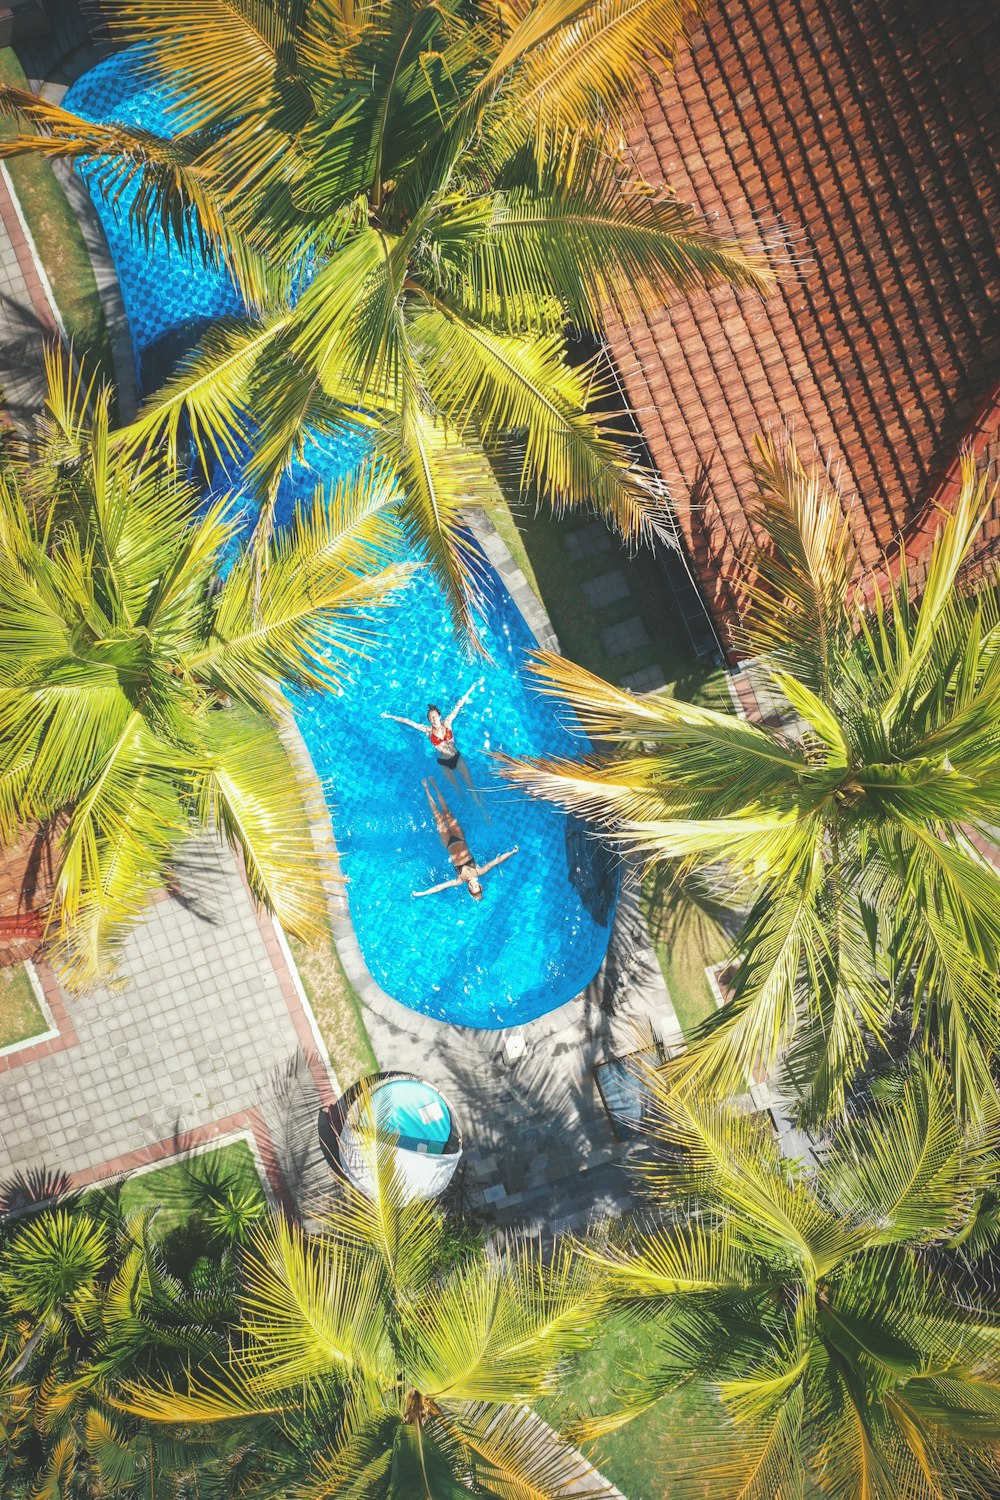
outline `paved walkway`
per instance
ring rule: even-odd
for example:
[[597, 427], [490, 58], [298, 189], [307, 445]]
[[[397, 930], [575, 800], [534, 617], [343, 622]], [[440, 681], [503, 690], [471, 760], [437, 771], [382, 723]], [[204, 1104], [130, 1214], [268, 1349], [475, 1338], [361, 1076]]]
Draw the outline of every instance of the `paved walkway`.
[[0, 1058], [0, 1208], [12, 1208], [56, 1185], [77, 1186], [237, 1132], [251, 1136], [277, 1196], [315, 1196], [330, 1183], [317, 1146], [316, 1121], [320, 1102], [336, 1096], [336, 1085], [317, 1050], [308, 1015], [272, 923], [258, 917], [231, 857], [211, 844], [196, 849], [181, 874], [179, 894], [156, 901], [124, 946], [121, 984], [71, 1001], [59, 993], [50, 974], [41, 971], [48, 1001], [59, 1030], [58, 1037]]
[[683, 1041], [657, 962], [638, 914], [635, 890], [625, 890], [620, 898], [609, 955], [597, 978], [577, 1001], [512, 1032], [488, 1032], [456, 1027], [419, 1016], [394, 1002], [366, 1013], [366, 1024], [381, 1066], [408, 1068], [441, 1089], [455, 1107], [464, 1135], [465, 1161], [459, 1204], [505, 1227], [517, 1225], [542, 1233], [583, 1229], [591, 1219], [619, 1215], [632, 1200], [631, 1178], [625, 1167], [640, 1145], [617, 1140], [594, 1078], [594, 1067], [601, 1062], [633, 1053], [655, 1034], [673, 1050]]
[[6, 409], [6, 421], [22, 427], [41, 406], [45, 387], [42, 358], [43, 344], [59, 338], [59, 321], [49, 287], [39, 267], [30, 235], [21, 215], [7, 168], [0, 163], [0, 402]]

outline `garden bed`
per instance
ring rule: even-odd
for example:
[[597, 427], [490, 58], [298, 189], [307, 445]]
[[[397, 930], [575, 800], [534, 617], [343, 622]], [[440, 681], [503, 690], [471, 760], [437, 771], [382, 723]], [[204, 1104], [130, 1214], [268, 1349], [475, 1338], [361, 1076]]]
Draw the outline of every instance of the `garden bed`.
[[152, 1168], [139, 1170], [111, 1183], [98, 1184], [84, 1196], [92, 1206], [97, 1198], [116, 1199], [119, 1212], [125, 1214], [148, 1209], [157, 1210], [152, 1227], [153, 1238], [161, 1242], [177, 1231], [184, 1231], [193, 1219], [221, 1219], [227, 1211], [227, 1204], [241, 1204], [248, 1218], [263, 1216], [268, 1204], [256, 1159], [247, 1140], [235, 1139], [217, 1147], [189, 1154]]
[[[84, 355], [92, 372], [97, 367], [109, 380], [114, 375], [110, 343], [94, 272], [78, 220], [50, 163], [39, 156], [12, 157], [5, 163], [13, 186], [50, 284], [63, 324], [77, 356]], [[25, 90], [30, 85], [12, 48], [0, 48], [0, 82]], [[1, 118], [0, 139], [10, 139], [22, 129], [11, 118]]]

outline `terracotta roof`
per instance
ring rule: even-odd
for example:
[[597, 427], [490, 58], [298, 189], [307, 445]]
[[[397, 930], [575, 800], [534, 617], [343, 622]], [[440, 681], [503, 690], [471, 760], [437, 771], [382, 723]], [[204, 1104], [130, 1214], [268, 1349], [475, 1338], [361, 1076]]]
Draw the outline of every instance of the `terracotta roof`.
[[[1000, 429], [1000, 411], [989, 402], [1000, 375], [1000, 281], [995, 241], [1000, 219], [1000, 121], [995, 80], [1000, 76], [1000, 27], [992, 0], [721, 0], [679, 58], [675, 74], [651, 82], [631, 137], [641, 173], [745, 233], [756, 223], [767, 233], [782, 224], [802, 265], [767, 301], [720, 291], [627, 323], [612, 309], [606, 323], [614, 356], [652, 457], [674, 495], [688, 547], [716, 619], [725, 624], [738, 608], [740, 556], [746, 537], [753, 433], [790, 427], [802, 449], [814, 442], [832, 464], [852, 509], [863, 558], [872, 565], [901, 528], [916, 531], [969, 426], [976, 423], [981, 450]], [[987, 541], [1000, 535], [999, 513]]]

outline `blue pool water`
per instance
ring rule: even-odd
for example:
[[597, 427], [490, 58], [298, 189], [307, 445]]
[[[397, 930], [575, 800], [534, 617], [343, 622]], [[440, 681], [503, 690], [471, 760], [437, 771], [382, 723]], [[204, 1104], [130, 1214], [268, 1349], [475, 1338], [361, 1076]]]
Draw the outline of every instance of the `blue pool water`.
[[439, 1093], [427, 1084], [410, 1080], [392, 1080], [379, 1086], [374, 1095], [375, 1122], [378, 1130], [397, 1136], [400, 1147], [423, 1150], [428, 1154], [441, 1155], [448, 1141], [451, 1130], [451, 1113]]
[[[483, 558], [479, 580], [483, 596], [481, 636], [490, 659], [473, 661], [454, 633], [443, 594], [426, 570], [409, 581], [401, 602], [377, 613], [378, 643], [368, 659], [353, 659], [340, 694], [292, 694], [293, 710], [327, 795], [348, 889], [352, 917], [366, 963], [380, 986], [397, 1000], [438, 1019], [484, 1029], [522, 1024], [566, 1002], [590, 981], [605, 955], [618, 877], [581, 823], [512, 789], [496, 773], [489, 752], [525, 755], [579, 753], [581, 740], [561, 723], [552, 704], [528, 687], [523, 665], [535, 641], [500, 580]], [[237, 294], [224, 275], [171, 249], [157, 236], [147, 249], [130, 231], [124, 194], [116, 212], [97, 199], [120, 281], [144, 388], [151, 390], [176, 358], [213, 318], [239, 309]], [[66, 105], [88, 116], [166, 129], [163, 101], [127, 52], [103, 62], [72, 87]], [[454, 872], [436, 833], [420, 779], [433, 775], [462, 824], [472, 853], [480, 864], [517, 844], [520, 852], [485, 878], [482, 902], [454, 889], [416, 900], [411, 893], [450, 878]], [[486, 680], [456, 721], [455, 732], [485, 806], [481, 812], [466, 791], [452, 790], [424, 736], [379, 717], [383, 711], [422, 720], [431, 701], [445, 713], [480, 675]], [[278, 518], [311, 494], [317, 478], [333, 479], [356, 465], [363, 451], [358, 433], [348, 431], [307, 448], [306, 459], [282, 487]]]

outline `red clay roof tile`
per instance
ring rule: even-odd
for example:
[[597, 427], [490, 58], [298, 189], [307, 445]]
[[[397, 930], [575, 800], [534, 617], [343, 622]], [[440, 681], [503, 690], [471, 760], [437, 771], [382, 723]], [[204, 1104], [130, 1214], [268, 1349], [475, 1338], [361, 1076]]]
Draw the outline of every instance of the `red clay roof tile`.
[[1000, 373], [1000, 281], [993, 229], [1000, 221], [1000, 184], [996, 164], [1000, 125], [993, 81], [1000, 75], [1000, 28], [992, 0], [941, 6], [937, 0], [721, 0], [678, 61], [676, 73], [651, 82], [631, 138], [638, 170], [739, 229], [783, 223], [806, 264], [765, 303], [724, 290], [627, 321], [610, 308], [606, 325], [622, 379], [654, 460], [674, 494], [685, 538], [710, 602], [723, 624], [738, 608], [739, 552], [748, 535], [749, 467], [753, 432], [788, 425], [802, 445], [815, 441], [840, 475], [866, 561], [873, 565], [903, 527], [914, 535], [977, 407]]

